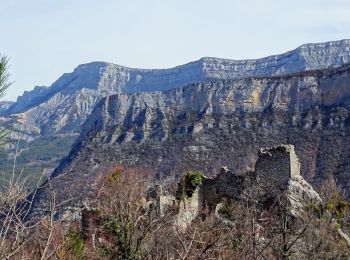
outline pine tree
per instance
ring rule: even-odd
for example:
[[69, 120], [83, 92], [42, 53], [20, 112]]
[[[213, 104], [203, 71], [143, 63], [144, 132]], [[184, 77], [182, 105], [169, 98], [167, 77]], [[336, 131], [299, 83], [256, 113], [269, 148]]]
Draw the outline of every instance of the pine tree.
[[0, 98], [4, 97], [4, 96], [6, 93], [6, 91], [11, 84], [13, 83], [9, 81], [9, 79], [10, 75], [8, 71], [9, 61], [8, 57], [0, 53]]
[[[0, 98], [2, 98], [5, 96], [6, 92], [6, 91], [12, 83], [9, 80], [10, 75], [8, 71], [9, 64], [9, 60], [7, 56], [3, 55], [0, 52]], [[7, 134], [7, 130], [1, 127], [0, 128], [0, 142], [2, 142], [6, 136]]]

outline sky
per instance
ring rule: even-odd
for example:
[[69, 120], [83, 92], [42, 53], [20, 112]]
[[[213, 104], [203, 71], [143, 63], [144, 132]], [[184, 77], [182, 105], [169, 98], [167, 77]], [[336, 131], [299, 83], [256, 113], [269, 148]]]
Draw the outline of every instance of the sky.
[[0, 0], [0, 53], [10, 58], [10, 72], [13, 83], [4, 100], [14, 100], [26, 90], [30, 90], [39, 85], [49, 86], [64, 73], [72, 71], [77, 65], [94, 61], [105, 61], [136, 68], [167, 68], [186, 63], [207, 56], [234, 59], [258, 58], [281, 53], [294, 49], [303, 43], [331, 41], [350, 38], [350, 1], [345, 0], [188, 0], [37, 0]]

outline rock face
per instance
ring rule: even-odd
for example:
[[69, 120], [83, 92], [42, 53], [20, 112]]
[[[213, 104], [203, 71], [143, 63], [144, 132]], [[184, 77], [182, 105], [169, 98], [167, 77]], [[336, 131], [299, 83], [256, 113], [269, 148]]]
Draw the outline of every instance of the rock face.
[[35, 86], [33, 90], [31, 91], [25, 91], [22, 96], [18, 97], [16, 102], [12, 103], [11, 106], [9, 106], [7, 110], [3, 111], [3, 113], [9, 114], [18, 113], [22, 112], [43, 101], [46, 97], [47, 91], [48, 93], [48, 88], [44, 86]]
[[8, 110], [10, 106], [11, 106], [15, 103], [11, 101], [1, 101], [0, 104], [0, 113], [1, 113]]
[[174, 205], [178, 205], [177, 223], [180, 227], [185, 228], [197, 217], [201, 214], [207, 214], [204, 212], [213, 212], [219, 204], [225, 200], [235, 201], [239, 202], [246, 201], [253, 201], [268, 208], [278, 199], [285, 198], [289, 209], [294, 216], [300, 216], [305, 206], [313, 202], [321, 202], [319, 195], [303, 178], [300, 174], [300, 164], [294, 150], [294, 146], [290, 145], [280, 145], [272, 148], [261, 149], [255, 166], [255, 170], [244, 174], [239, 174], [232, 172], [226, 168], [222, 168], [219, 174], [214, 178], [204, 178], [190, 198], [185, 198], [181, 201], [173, 200], [165, 200], [162, 195], [159, 199], [160, 208], [170, 208]]
[[[254, 60], [231, 60], [206, 57], [194, 62], [168, 69], [133, 69], [110, 63], [102, 62], [94, 62], [78, 66], [72, 73], [66, 73], [49, 87], [36, 87], [33, 91], [27, 92], [6, 110], [2, 108], [0, 122], [12, 131], [11, 137], [15, 140], [21, 139], [19, 150], [20, 156], [25, 159], [18, 162], [21, 169], [21, 162], [27, 169], [34, 165], [40, 169], [47, 167], [51, 168], [55, 167], [61, 158], [66, 155], [75, 139], [80, 133], [81, 127], [97, 103], [104, 97], [111, 94], [128, 94], [143, 92], [165, 91], [198, 82], [205, 82], [219, 80], [231, 80], [240, 78], [282, 75], [305, 70], [323, 69], [330, 66], [338, 67], [350, 61], [350, 39], [341, 41], [313, 44], [307, 44], [287, 53]], [[221, 97], [216, 97], [215, 93], [211, 93], [213, 102], [225, 101], [228, 106], [232, 102], [250, 110], [259, 110], [259, 107], [266, 106], [267, 101], [274, 105], [278, 103], [283, 107], [283, 102], [288, 103], [286, 92], [279, 94], [270, 93], [266, 90], [260, 93], [259, 87], [264, 87], [265, 81], [256, 79], [252, 85], [252, 79], [242, 80], [236, 82], [234, 97], [230, 96], [225, 100]], [[298, 102], [302, 107], [310, 104], [308, 87], [305, 94], [298, 96], [303, 102]], [[2, 157], [9, 155], [10, 160], [14, 155], [15, 148], [9, 144]], [[325, 92], [323, 99], [331, 103], [339, 96], [328, 96]], [[12, 167], [12, 161], [7, 165], [4, 157], [0, 164], [1, 168]], [[55, 140], [54, 149], [48, 146], [52, 143], [47, 140]], [[243, 88], [248, 85], [252, 88], [238, 90], [239, 84]], [[279, 100], [273, 101], [272, 95], [278, 96]], [[194, 131], [198, 131], [203, 126], [197, 125]], [[50, 155], [46, 154], [48, 150], [53, 151]], [[338, 95], [342, 95], [340, 87]], [[247, 99], [246, 92], [251, 96]], [[305, 85], [309, 79], [305, 78]], [[208, 87], [202, 84], [202, 88]]]
[[[59, 191], [58, 200], [64, 201], [68, 197], [82, 200], [93, 193], [94, 183], [109, 166], [120, 163], [132, 166], [148, 167], [161, 176], [178, 176], [187, 171], [197, 169], [214, 176], [222, 164], [243, 173], [248, 166], [254, 167], [257, 149], [284, 143], [294, 144], [301, 159], [301, 174], [313, 182], [328, 176], [334, 176], [344, 188], [349, 189], [350, 185], [350, 146], [342, 145], [350, 142], [349, 110], [350, 106], [350, 67], [346, 65], [339, 68], [298, 73], [283, 76], [250, 78], [199, 83], [166, 91], [128, 94], [124, 93], [108, 96], [100, 101], [82, 128], [81, 134], [70, 154], [53, 173], [52, 186]], [[37, 205], [44, 205], [50, 195], [45, 188], [41, 190]], [[294, 187], [301, 186], [300, 182], [295, 182]], [[271, 179], [275, 178], [271, 172]]]
[[98, 89], [106, 94], [111, 93], [129, 93], [149, 91], [162, 91], [210, 79], [233, 79], [257, 76], [264, 76], [283, 75], [301, 71], [323, 69], [330, 67], [338, 67], [350, 62], [350, 40], [343, 40], [339, 41], [313, 44], [305, 44], [296, 49], [283, 54], [271, 56], [264, 58], [253, 60], [233, 60], [205, 57], [199, 60], [183, 65], [168, 69], [136, 69], [105, 62], [96, 62], [80, 65], [71, 73], [66, 73], [49, 87], [35, 87], [33, 91], [26, 92], [18, 98], [17, 102], [8, 109], [7, 114], [24, 112], [30, 108], [35, 107], [47, 101], [59, 92], [64, 92], [61, 94], [73, 93], [85, 88], [92, 89]]

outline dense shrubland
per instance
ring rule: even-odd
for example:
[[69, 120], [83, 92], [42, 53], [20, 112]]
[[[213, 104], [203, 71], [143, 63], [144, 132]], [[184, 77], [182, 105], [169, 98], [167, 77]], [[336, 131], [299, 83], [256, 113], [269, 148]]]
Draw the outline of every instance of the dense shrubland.
[[[14, 205], [25, 198], [24, 183], [13, 181], [1, 195], [1, 214], [3, 220], [0, 227], [1, 258], [22, 259], [275, 259], [346, 259], [349, 255], [349, 246], [340, 232], [348, 233], [350, 211], [348, 202], [333, 181], [325, 181], [318, 189], [324, 201], [320, 204], [312, 203], [304, 210], [302, 218], [296, 219], [289, 213], [288, 208], [283, 199], [277, 199], [273, 207], [265, 209], [254, 206], [247, 201], [223, 201], [217, 211], [204, 213], [185, 229], [179, 227], [174, 224], [176, 213], [175, 207], [159, 214], [157, 206], [149, 198], [159, 191], [155, 185], [153, 174], [139, 168], [124, 169], [120, 166], [112, 169], [100, 182], [96, 198], [89, 207], [82, 211], [82, 221], [63, 221], [55, 219], [55, 197], [52, 198], [52, 214], [33, 223], [21, 222], [20, 217], [26, 212], [17, 212]], [[193, 172], [187, 175], [192, 180], [201, 175]]]

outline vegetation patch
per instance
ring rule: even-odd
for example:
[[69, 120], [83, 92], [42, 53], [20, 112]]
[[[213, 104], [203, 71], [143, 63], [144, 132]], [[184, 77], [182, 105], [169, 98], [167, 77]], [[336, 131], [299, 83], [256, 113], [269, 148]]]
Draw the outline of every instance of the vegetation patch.
[[69, 255], [74, 256], [75, 259], [81, 259], [83, 258], [84, 250], [84, 241], [80, 232], [76, 231], [70, 229], [65, 236], [65, 241], [64, 246], [67, 252], [69, 252]]
[[201, 182], [204, 176], [202, 172], [200, 171], [189, 171], [183, 176], [178, 184], [178, 188], [176, 193], [176, 197], [179, 201], [183, 198], [188, 198], [192, 197], [193, 194], [197, 187]]

